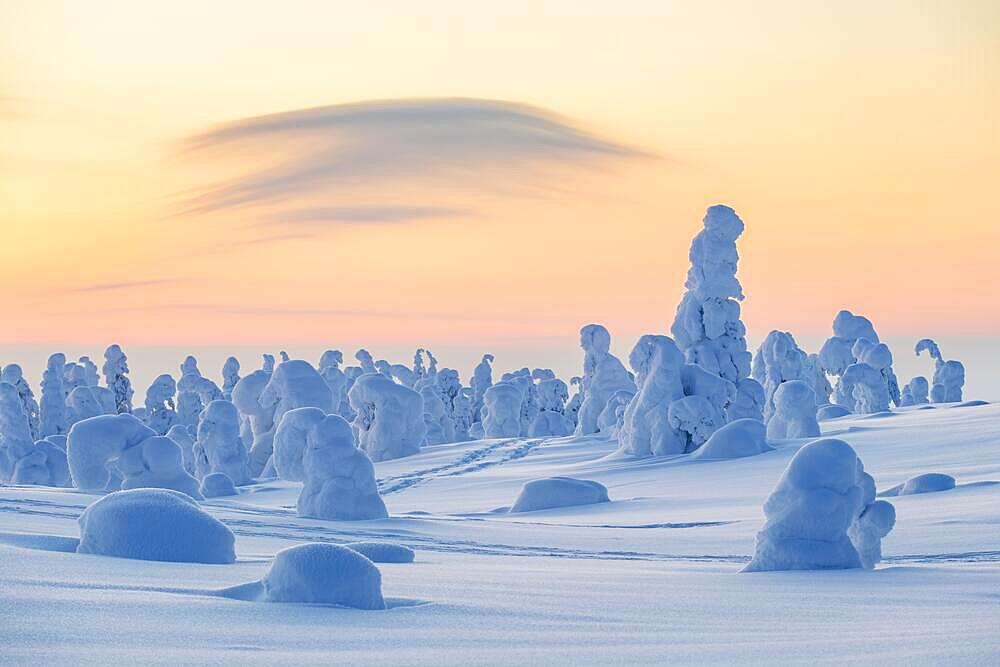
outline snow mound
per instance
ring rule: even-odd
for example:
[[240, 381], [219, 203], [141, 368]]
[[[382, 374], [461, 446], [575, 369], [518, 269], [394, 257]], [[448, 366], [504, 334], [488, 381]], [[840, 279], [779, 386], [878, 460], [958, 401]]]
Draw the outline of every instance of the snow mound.
[[818, 408], [816, 416], [818, 421], [822, 421], [846, 416], [852, 414], [851, 411], [844, 407], [836, 404], [828, 404]]
[[981, 406], [985, 405], [989, 405], [989, 401], [979, 400], [971, 400], [960, 403], [950, 406], [954, 408], [973, 407]]
[[381, 591], [381, 575], [378, 569], [368, 558], [349, 548], [327, 543], [308, 543], [284, 549], [276, 553], [272, 566], [261, 582], [264, 588], [264, 600], [271, 602], [323, 603], [368, 610], [380, 610], [386, 607]]
[[237, 495], [237, 490], [231, 478], [224, 473], [216, 472], [205, 476], [201, 482], [200, 491], [205, 498], [211, 498]]
[[941, 473], [925, 473], [910, 478], [904, 483], [891, 488], [879, 495], [886, 497], [900, 496], [939, 492], [954, 489], [956, 485], [955, 477]]
[[766, 523], [756, 537], [755, 554], [744, 572], [794, 570], [871, 568], [881, 559], [881, 540], [895, 524], [895, 509], [884, 500], [875, 500], [875, 481], [866, 473], [854, 449], [846, 441], [826, 437], [807, 444], [796, 453], [764, 505]]
[[757, 419], [744, 418], [733, 421], [714, 432], [701, 448], [692, 453], [691, 459], [731, 459], [752, 456], [775, 449], [766, 443], [765, 424]]
[[408, 547], [395, 543], [387, 542], [367, 541], [350, 543], [343, 545], [359, 553], [375, 563], [412, 563], [416, 557], [414, 551]]
[[555, 508], [609, 502], [607, 488], [599, 482], [559, 476], [529, 481], [523, 485], [522, 489], [509, 512], [513, 513], [534, 511]]
[[89, 506], [79, 518], [81, 539], [76, 552], [143, 560], [221, 564], [235, 562], [234, 537], [232, 531], [218, 520], [202, 510], [190, 496], [167, 489], [134, 489], [109, 494]]

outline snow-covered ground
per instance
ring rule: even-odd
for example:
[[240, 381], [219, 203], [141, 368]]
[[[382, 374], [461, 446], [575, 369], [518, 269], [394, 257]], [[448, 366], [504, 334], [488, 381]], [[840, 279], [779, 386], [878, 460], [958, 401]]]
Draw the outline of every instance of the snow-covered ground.
[[[920, 473], [946, 473], [958, 483], [949, 491], [889, 498], [898, 512], [896, 526], [883, 543], [885, 558], [876, 570], [738, 573], [753, 552], [753, 539], [763, 520], [761, 506], [803, 440], [780, 443], [774, 451], [738, 460], [693, 460], [689, 455], [636, 461], [615, 456], [616, 443], [604, 437], [490, 440], [426, 447], [417, 455], [375, 464], [390, 519], [352, 522], [300, 519], [294, 510], [301, 483], [267, 482], [241, 488], [240, 496], [207, 500], [201, 505], [235, 532], [238, 561], [230, 565], [164, 563], [75, 554], [78, 515], [97, 498], [68, 489], [0, 487], [0, 663], [140, 664], [537, 664], [738, 663], [997, 664], [1000, 660], [1000, 404], [912, 409], [822, 422], [823, 432], [852, 444], [882, 492]], [[363, 611], [320, 605], [248, 602], [218, 595], [220, 589], [261, 579], [278, 549], [309, 541], [342, 543], [388, 539], [416, 549], [416, 562], [379, 564], [387, 610]], [[594, 480], [606, 485], [612, 502], [515, 514], [504, 514], [527, 481], [555, 475]]]

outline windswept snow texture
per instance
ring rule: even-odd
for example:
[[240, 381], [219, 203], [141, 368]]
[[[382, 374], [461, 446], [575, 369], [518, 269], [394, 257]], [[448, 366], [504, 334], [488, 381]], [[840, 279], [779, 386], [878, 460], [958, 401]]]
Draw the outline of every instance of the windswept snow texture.
[[524, 484], [520, 493], [508, 512], [518, 513], [581, 505], [609, 502], [608, 492], [605, 486], [597, 482], [560, 476], [530, 481]]
[[741, 458], [755, 455], [774, 450], [766, 441], [765, 426], [762, 421], [747, 418], [734, 421], [729, 423], [715, 431], [705, 444], [692, 454], [690, 458], [702, 460], [717, 460]]
[[415, 551], [403, 545], [390, 542], [366, 541], [364, 542], [353, 542], [342, 545], [359, 553], [375, 563], [412, 563], [415, 558]]
[[754, 557], [743, 571], [873, 568], [881, 557], [880, 541], [894, 526], [895, 514], [888, 502], [875, 500], [875, 483], [866, 472], [852, 447], [844, 440], [826, 438], [811, 442], [796, 453], [763, 507], [767, 520], [757, 537]]
[[112, 493], [95, 502], [84, 511], [79, 520], [81, 538], [77, 553], [157, 561], [219, 564], [235, 562], [234, 537], [232, 531], [217, 519], [203, 511], [189, 495], [164, 489], [135, 489]]
[[347, 547], [326, 543], [310, 543], [283, 549], [276, 554], [270, 569], [261, 581], [264, 592], [263, 601], [272, 602], [333, 604], [362, 610], [381, 610], [386, 608], [381, 589], [381, 575], [377, 567], [361, 554]]

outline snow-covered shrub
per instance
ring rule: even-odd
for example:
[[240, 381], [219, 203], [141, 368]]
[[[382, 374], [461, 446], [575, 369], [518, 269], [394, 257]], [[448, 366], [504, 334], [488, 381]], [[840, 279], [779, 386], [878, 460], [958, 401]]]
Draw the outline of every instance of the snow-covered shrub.
[[131, 401], [133, 393], [130, 380], [127, 375], [129, 371], [126, 356], [119, 345], [113, 344], [104, 351], [105, 362], [102, 369], [107, 387], [113, 391], [115, 398], [116, 413], [131, 413], [132, 405]]
[[473, 423], [472, 400], [472, 390], [468, 387], [462, 387], [458, 394], [457, 393], [453, 399], [452, 405], [453, 409], [452, 417], [454, 424], [454, 439], [459, 442], [469, 440], [469, 431]]
[[[71, 480], [65, 450], [53, 441], [45, 439], [36, 441], [29, 453], [14, 462], [10, 483], [17, 485], [36, 485], [58, 487], [71, 487]], [[53, 438], [64, 439], [66, 436], [53, 436]]]
[[936, 342], [931, 339], [922, 339], [914, 346], [917, 356], [926, 350], [935, 362], [935, 367], [930, 394], [931, 402], [937, 403], [952, 402], [960, 402], [962, 398], [962, 391], [965, 380], [965, 371], [964, 366], [961, 362], [953, 360], [945, 361]]
[[46, 369], [43, 373], [41, 384], [40, 427], [42, 437], [67, 434], [68, 429], [65, 417], [65, 403], [66, 395], [63, 385], [63, 375], [65, 367], [65, 355], [61, 353], [54, 353], [48, 359]]
[[307, 437], [307, 446], [303, 459], [304, 485], [297, 502], [298, 514], [304, 517], [344, 520], [365, 520], [387, 518], [388, 514], [378, 491], [372, 462], [366, 454], [356, 447], [354, 435], [350, 425], [340, 415], [329, 415], [311, 429]]
[[860, 337], [875, 343], [880, 341], [870, 320], [860, 315], [855, 315], [846, 309], [838, 312], [833, 322], [833, 336], [825, 342], [819, 354], [820, 364], [827, 373], [839, 377], [849, 366], [857, 361], [853, 351], [854, 344]]
[[810, 367], [808, 355], [800, 349], [790, 333], [774, 330], [767, 335], [759, 347], [753, 359], [752, 376], [764, 388], [765, 400], [763, 415], [765, 423], [774, 412], [773, 397], [777, 389], [783, 382], [810, 379]]
[[161, 374], [153, 382], [147, 390], [144, 404], [146, 409], [145, 422], [151, 428], [159, 434], [164, 435], [177, 421], [177, 413], [175, 409], [174, 398], [176, 391], [176, 383], [170, 374]]
[[631, 374], [627, 371], [618, 358], [610, 353], [611, 336], [607, 329], [599, 324], [590, 324], [583, 327], [580, 332], [580, 344], [585, 353], [582, 386], [583, 398], [577, 418], [576, 435], [588, 435], [598, 431], [598, 420], [611, 395], [620, 390], [635, 392], [636, 386]]
[[352, 549], [328, 543], [306, 543], [287, 548], [276, 553], [270, 569], [261, 582], [262, 600], [270, 602], [332, 604], [364, 610], [382, 610], [386, 607], [381, 590], [381, 574], [371, 561]]
[[23, 376], [23, 372], [19, 364], [7, 364], [0, 375], [0, 382], [5, 382], [15, 387], [19, 396], [25, 414], [29, 424], [29, 428], [33, 439], [42, 438], [40, 424], [39, 406], [30, 386]]
[[387, 542], [366, 541], [349, 543], [342, 545], [359, 553], [375, 563], [412, 563], [416, 557], [414, 551], [408, 547], [397, 543]]
[[197, 429], [197, 437], [193, 449], [196, 470], [195, 475], [200, 479], [213, 472], [224, 472], [237, 484], [246, 484], [251, 481], [248, 466], [248, 453], [239, 433], [239, 414], [233, 403], [220, 399], [208, 404], [201, 413]]
[[520, 416], [520, 435], [526, 435], [535, 418], [540, 411], [535, 384], [531, 377], [531, 371], [526, 367], [519, 370], [503, 374], [500, 382], [516, 386], [521, 391]]
[[211, 498], [231, 496], [237, 495], [237, 490], [232, 480], [225, 473], [217, 472], [206, 475], [201, 482], [199, 490], [205, 498]]
[[747, 351], [744, 326], [740, 319], [740, 303], [744, 298], [742, 288], [736, 276], [738, 257], [736, 241], [745, 228], [743, 222], [729, 206], [717, 205], [709, 208], [703, 221], [705, 227], [693, 239], [689, 255], [691, 264], [685, 284], [687, 290], [677, 310], [671, 332], [678, 347], [683, 352], [688, 363], [696, 364], [733, 383], [750, 375], [751, 354]]
[[223, 379], [222, 391], [224, 400], [232, 400], [232, 392], [239, 379], [240, 363], [235, 357], [231, 356], [225, 360], [222, 371]]
[[473, 413], [475, 421], [479, 421], [479, 417], [483, 404], [485, 392], [493, 384], [492, 379], [492, 364], [495, 358], [493, 354], [484, 354], [481, 361], [475, 368], [470, 382], [473, 394]]
[[815, 353], [807, 354], [806, 371], [806, 381], [809, 382], [816, 396], [817, 405], [823, 405], [828, 404], [833, 388], [823, 368], [819, 355]]
[[929, 403], [929, 384], [927, 380], [924, 376], [914, 376], [903, 388], [899, 405], [903, 407], [926, 404]]
[[357, 432], [360, 446], [373, 461], [382, 461], [418, 453], [425, 434], [423, 415], [423, 400], [420, 394], [378, 374], [364, 374], [355, 381], [348, 394], [350, 404], [356, 415], [353, 424]]
[[[888, 409], [888, 400], [898, 404], [900, 398], [898, 382], [891, 368], [892, 356], [887, 346], [880, 343], [871, 321], [862, 316], [855, 315], [849, 311], [843, 310], [838, 313], [833, 322], [833, 335], [823, 346], [819, 356], [820, 364], [825, 372], [838, 377], [834, 390], [833, 402], [858, 413], [862, 411], [855, 408], [859, 400], [868, 411], [880, 411]], [[854, 369], [848, 379], [848, 387], [840, 387], [849, 368], [859, 363], [866, 364], [876, 370], [883, 388], [876, 387], [871, 373], [864, 369]], [[859, 384], [864, 385], [860, 391], [864, 396], [859, 399], [853, 399], [854, 390]], [[875, 410], [867, 406], [884, 405]]]
[[880, 372], [890, 401], [898, 406], [900, 399], [900, 391], [897, 379], [892, 369], [893, 356], [886, 343], [873, 343], [867, 339], [859, 338], [852, 347], [852, 351], [859, 363], [866, 363]]
[[860, 460], [849, 444], [840, 439], [826, 438], [808, 443], [795, 454], [764, 506], [767, 522], [757, 535], [755, 553], [745, 572], [779, 570], [872, 568], [880, 556], [880, 541], [892, 528], [895, 518], [893, 509], [886, 501], [876, 500], [874, 481], [864, 470]]
[[193, 435], [196, 432], [199, 416], [203, 408], [203, 404], [201, 399], [198, 394], [193, 391], [181, 391], [177, 393], [176, 408], [176, 423], [181, 425], [188, 429]]
[[773, 439], [813, 438], [821, 434], [816, 414], [815, 393], [805, 380], [791, 380], [779, 384], [774, 394], [772, 414], [767, 422], [767, 437]]
[[235, 562], [234, 535], [228, 527], [201, 509], [189, 495], [166, 489], [148, 489], [142, 488], [112, 493], [91, 504], [79, 518], [81, 538], [76, 553], [156, 561], [226, 564]]
[[528, 437], [536, 438], [543, 437], [562, 437], [571, 435], [573, 431], [573, 425], [570, 421], [564, 414], [553, 411], [545, 410], [538, 413], [529, 428], [527, 433]]
[[102, 492], [108, 489], [119, 489], [122, 481], [117, 474], [109, 470], [108, 464], [119, 457], [127, 449], [138, 445], [147, 439], [158, 435], [130, 413], [101, 415], [82, 420], [71, 427], [67, 440], [67, 459], [74, 486], [85, 492]]
[[760, 420], [749, 418], [734, 420], [715, 431], [703, 445], [692, 453], [691, 458], [702, 460], [715, 460], [740, 458], [760, 454], [775, 449], [766, 443], [765, 425]]
[[0, 483], [29, 484], [48, 483], [52, 476], [48, 468], [45, 453], [40, 451], [32, 437], [30, 425], [20, 396], [15, 385], [5, 382], [0, 382]]
[[274, 414], [276, 405], [272, 404], [265, 405], [261, 402], [261, 398], [271, 378], [271, 374], [263, 370], [258, 370], [241, 378], [234, 388], [232, 401], [242, 416], [244, 424], [241, 428], [241, 438], [250, 443], [249, 466], [251, 476], [260, 476], [272, 455], [273, 441], [275, 431]]
[[186, 471], [193, 475], [196, 470], [194, 455], [193, 451], [195, 439], [185, 426], [180, 424], [175, 424], [164, 434], [181, 448], [183, 465]]
[[681, 371], [684, 365], [683, 356], [673, 340], [666, 336], [656, 335], [643, 335], [630, 353], [629, 362], [636, 374], [638, 392], [626, 408], [622, 427], [618, 436], [622, 451], [638, 457], [678, 454], [685, 452], [686, 440], [669, 422], [668, 413], [671, 403], [684, 397], [684, 390]]
[[278, 475], [282, 479], [293, 481], [302, 481], [306, 478], [302, 460], [307, 447], [307, 436], [311, 429], [327, 416], [322, 409], [312, 407], [305, 407], [291, 410], [285, 413], [274, 432], [272, 462]]
[[483, 433], [485, 438], [507, 438], [518, 437], [521, 432], [521, 403], [523, 399], [522, 391], [513, 384], [501, 382], [490, 386], [485, 392], [482, 414]]
[[535, 511], [554, 508], [609, 502], [607, 488], [598, 482], [567, 477], [559, 476], [534, 480], [525, 483], [509, 512], [514, 513]]
[[137, 445], [124, 450], [118, 458], [116, 464], [117, 470], [123, 477], [121, 486], [123, 490], [142, 488], [156, 488], [171, 489], [188, 495], [199, 500], [203, 498], [199, 490], [198, 481], [184, 469], [182, 451], [179, 445], [169, 438], [162, 436], [149, 437]]

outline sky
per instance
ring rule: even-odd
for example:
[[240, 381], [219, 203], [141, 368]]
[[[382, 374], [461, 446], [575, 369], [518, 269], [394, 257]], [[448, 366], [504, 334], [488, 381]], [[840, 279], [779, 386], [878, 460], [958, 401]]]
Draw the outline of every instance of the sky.
[[882, 335], [907, 340], [928, 336], [975, 343], [1000, 337], [998, 226], [1000, 215], [1000, 5], [991, 1], [730, 2], [216, 2], [0, 1], [0, 357], [31, 346], [179, 348], [321, 348], [566, 349], [574, 356], [579, 326], [594, 321], [607, 325], [622, 350], [643, 333], [666, 333], [683, 290], [688, 247], [709, 204], [729, 203], [747, 224], [739, 245], [744, 319], [754, 340], [776, 328], [821, 341], [841, 307], [866, 314]]

